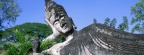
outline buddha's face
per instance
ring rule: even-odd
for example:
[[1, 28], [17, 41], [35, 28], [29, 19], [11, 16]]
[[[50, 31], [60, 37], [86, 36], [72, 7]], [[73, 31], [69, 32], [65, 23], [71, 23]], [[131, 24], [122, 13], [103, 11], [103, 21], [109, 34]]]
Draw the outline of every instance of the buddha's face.
[[55, 27], [56, 30], [62, 34], [65, 34], [73, 28], [72, 23], [69, 18], [67, 14], [66, 16], [66, 13], [62, 12], [53, 12], [55, 13], [50, 13], [52, 14], [49, 20], [51, 24]]

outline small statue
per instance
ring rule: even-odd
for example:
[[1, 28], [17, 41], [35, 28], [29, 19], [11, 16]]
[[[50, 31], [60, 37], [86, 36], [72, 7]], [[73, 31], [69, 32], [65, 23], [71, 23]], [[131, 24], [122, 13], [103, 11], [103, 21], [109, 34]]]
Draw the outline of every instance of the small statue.
[[28, 54], [30, 55], [45, 55], [38, 52], [40, 52], [40, 42], [38, 38], [37, 38], [33, 40], [32, 43], [32, 47], [33, 53]]
[[40, 43], [39, 38], [38, 40], [37, 38], [33, 40], [32, 43], [32, 47], [33, 53], [39, 53], [40, 47]]

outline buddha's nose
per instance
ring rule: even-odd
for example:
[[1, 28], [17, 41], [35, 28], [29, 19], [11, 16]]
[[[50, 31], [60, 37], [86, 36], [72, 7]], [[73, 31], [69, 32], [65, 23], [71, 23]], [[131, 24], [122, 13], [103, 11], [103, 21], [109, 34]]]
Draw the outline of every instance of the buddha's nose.
[[66, 20], [62, 19], [62, 23], [66, 23]]
[[66, 20], [62, 19], [61, 21], [61, 25], [62, 27], [65, 23], [66, 25]]

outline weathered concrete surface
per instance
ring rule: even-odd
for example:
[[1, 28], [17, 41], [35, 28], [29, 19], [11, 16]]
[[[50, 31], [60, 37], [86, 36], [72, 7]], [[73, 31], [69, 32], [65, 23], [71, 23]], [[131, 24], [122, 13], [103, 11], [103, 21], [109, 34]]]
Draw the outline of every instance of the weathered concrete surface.
[[[115, 29], [102, 24], [96, 23], [95, 23], [86, 27], [79, 31], [76, 31], [74, 28], [70, 30], [65, 33], [65, 36], [67, 36], [67, 40], [62, 43], [57, 44], [53, 46], [49, 49], [46, 49], [48, 50], [41, 52], [44, 53], [55, 55], [143, 55], [144, 53], [144, 34], [133, 34], [118, 30]], [[56, 23], [51, 21], [58, 21], [58, 24], [59, 24], [63, 23], [59, 21], [59, 20], [64, 19], [68, 19], [68, 15], [67, 14], [63, 7], [63, 6], [60, 5], [54, 2], [49, 0], [45, 0], [46, 2], [45, 8], [46, 12], [46, 17], [48, 21], [46, 21], [50, 24], [49, 22], [54, 23]], [[50, 26], [52, 26], [52, 29], [58, 25], [55, 26], [52, 23]], [[61, 14], [65, 14], [63, 15], [61, 17]], [[67, 22], [71, 22], [68, 20], [67, 20]], [[58, 20], [54, 20], [57, 19], [59, 19]], [[57, 29], [54, 30], [57, 31]], [[63, 17], [65, 18], [60, 18]], [[65, 25], [68, 26], [70, 25]], [[74, 25], [73, 27], [75, 27]], [[63, 28], [62, 30], [64, 30]], [[55, 33], [54, 31], [53, 33]], [[55, 37], [54, 35], [53, 37]], [[51, 19], [53, 20], [50, 20]]]
[[28, 55], [43, 55], [45, 54], [37, 53], [32, 53], [30, 54]]
[[97, 23], [93, 24], [77, 32], [73, 32], [76, 34], [74, 34], [74, 38], [70, 41], [68, 45], [64, 46], [61, 50], [61, 55], [143, 55], [144, 53], [144, 35], [142, 34], [133, 34], [118, 30], [114, 29], [102, 24], [95, 24]]

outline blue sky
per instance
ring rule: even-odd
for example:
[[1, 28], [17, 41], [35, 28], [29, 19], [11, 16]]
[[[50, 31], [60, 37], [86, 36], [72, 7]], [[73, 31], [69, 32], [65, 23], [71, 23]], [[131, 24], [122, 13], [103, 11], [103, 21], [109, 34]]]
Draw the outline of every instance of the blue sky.
[[[123, 16], [127, 16], [128, 20], [129, 18], [129, 23], [132, 16], [129, 14], [131, 13], [130, 10], [131, 6], [135, 5], [136, 2], [140, 0], [52, 0], [54, 1], [63, 6], [64, 6], [65, 9], [70, 17], [72, 17], [72, 18], [74, 22], [78, 28], [77, 30], [79, 30], [93, 23], [93, 19], [95, 18], [96, 19], [98, 23], [104, 23], [105, 18], [107, 18], [107, 17], [111, 18], [111, 20], [114, 18], [118, 19], [117, 20], [117, 25], [122, 22], [122, 18]], [[20, 13], [20, 15], [17, 19], [15, 25], [24, 24], [22, 23], [29, 22], [37, 22], [46, 24], [45, 20], [44, 22], [45, 15], [44, 4], [44, 0], [17, 0], [17, 2], [18, 2], [21, 9], [22, 9], [22, 13]]]

